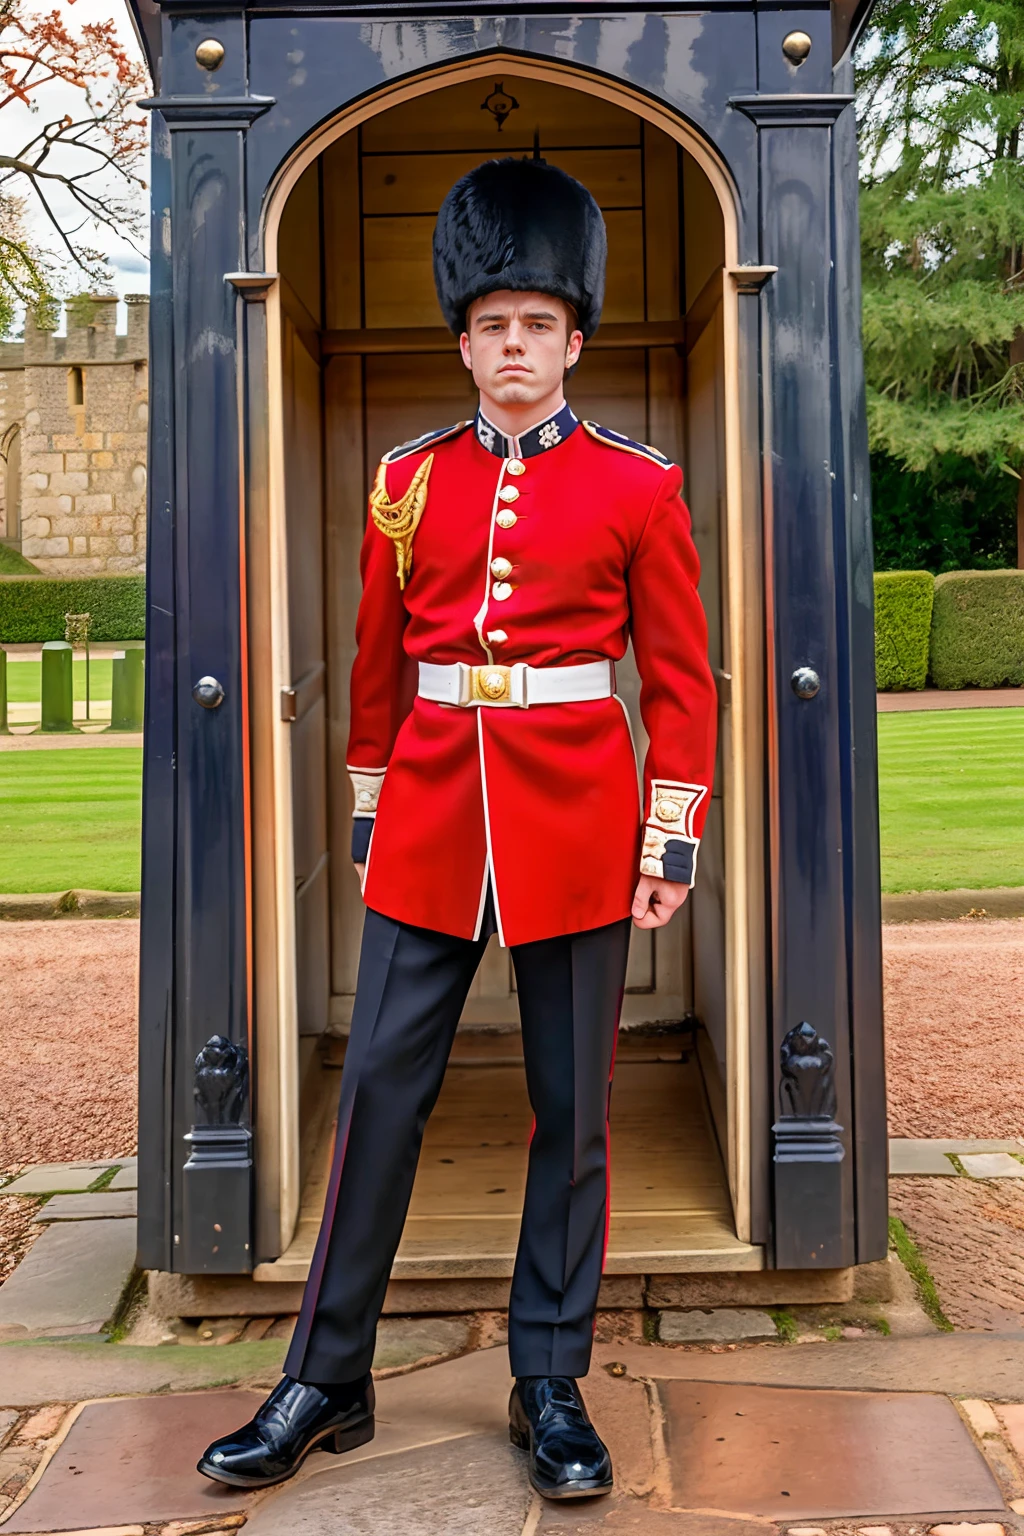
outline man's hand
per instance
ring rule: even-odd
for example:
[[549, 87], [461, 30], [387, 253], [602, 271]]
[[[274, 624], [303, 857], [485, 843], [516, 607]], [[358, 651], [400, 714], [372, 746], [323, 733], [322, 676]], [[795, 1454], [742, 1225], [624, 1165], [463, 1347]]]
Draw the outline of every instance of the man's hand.
[[664, 926], [687, 898], [690, 888], [687, 884], [641, 875], [632, 904], [632, 916], [635, 926], [641, 929], [652, 929]]
[[361, 886], [363, 885], [365, 878], [365, 863], [355, 863], [354, 866], [356, 872]]

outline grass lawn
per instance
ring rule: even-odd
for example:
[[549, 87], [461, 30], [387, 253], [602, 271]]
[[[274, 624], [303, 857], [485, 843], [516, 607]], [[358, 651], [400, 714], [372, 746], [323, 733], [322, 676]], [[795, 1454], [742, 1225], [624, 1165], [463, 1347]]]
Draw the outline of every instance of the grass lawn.
[[[41, 695], [41, 662], [15, 660], [8, 656], [7, 672], [8, 703], [39, 703]], [[90, 666], [90, 691], [92, 700], [110, 700], [112, 684], [112, 658], [92, 659]], [[75, 701], [84, 704], [86, 693], [86, 674], [85, 661], [76, 657], [73, 666], [73, 688]], [[76, 718], [80, 714], [84, 717], [84, 710], [76, 712]]]
[[124, 747], [0, 752], [0, 892], [20, 894], [61, 891], [72, 887], [126, 892], [140, 889], [141, 748]]
[[889, 713], [879, 716], [882, 889], [887, 892], [918, 890], [1024, 886], [1024, 708], [981, 708], [950, 711]]
[[[884, 891], [1024, 886], [1024, 708], [886, 714], [879, 717], [882, 880]], [[139, 748], [54, 749], [0, 753], [0, 893], [54, 892], [73, 887], [119, 891], [139, 889], [141, 752]]]

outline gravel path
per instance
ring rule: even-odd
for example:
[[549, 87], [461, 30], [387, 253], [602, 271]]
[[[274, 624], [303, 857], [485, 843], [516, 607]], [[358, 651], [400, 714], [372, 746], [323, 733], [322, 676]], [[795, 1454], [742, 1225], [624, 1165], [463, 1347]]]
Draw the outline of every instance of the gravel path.
[[0, 1105], [0, 1172], [11, 1172], [29, 1163], [115, 1157], [135, 1151], [137, 1099], [136, 986], [138, 927], [137, 921], [68, 919], [0, 923]]
[[952, 922], [916, 923], [885, 927], [884, 964], [890, 1134], [898, 1136], [1003, 1138], [1024, 1135], [1024, 920], [961, 920]]
[[[135, 1150], [136, 1054], [135, 1019], [138, 924], [134, 921], [69, 919], [0, 923], [0, 1104], [0, 1172], [32, 1162], [113, 1156]], [[960, 1136], [999, 1137], [1024, 1135], [1024, 919], [892, 924], [885, 929], [885, 994], [891, 1134], [901, 1136]]]

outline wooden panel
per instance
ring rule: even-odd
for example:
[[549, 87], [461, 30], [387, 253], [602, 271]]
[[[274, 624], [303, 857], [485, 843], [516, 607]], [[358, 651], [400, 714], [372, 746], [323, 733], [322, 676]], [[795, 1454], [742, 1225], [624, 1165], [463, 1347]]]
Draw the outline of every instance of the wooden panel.
[[359, 174], [359, 144], [357, 132], [350, 132], [329, 146], [322, 156], [324, 247], [327, 254], [324, 277], [325, 301], [325, 323], [328, 328], [355, 328], [362, 325], [362, 273], [360, 253]]
[[282, 217], [278, 241], [279, 270], [284, 273], [303, 304], [318, 323], [322, 323], [320, 215], [319, 162], [313, 162], [299, 180], [289, 198]]
[[711, 184], [695, 160], [683, 152], [683, 199], [684, 257], [686, 308], [694, 302], [712, 272], [725, 263], [723, 219], [720, 206]]
[[566, 382], [566, 398], [580, 419], [593, 420], [612, 427], [635, 440], [646, 441], [647, 422], [645, 353], [642, 349], [604, 353], [585, 350], [572, 378]]
[[[453, 182], [490, 157], [485, 153], [469, 151], [463, 154], [402, 154], [365, 157], [362, 161], [363, 214], [367, 216], [407, 214], [436, 215]], [[554, 151], [544, 157], [583, 183], [602, 208], [628, 207], [639, 208], [643, 200], [640, 150], [629, 149]]]
[[[473, 80], [451, 86], [397, 106], [372, 118], [362, 129], [364, 153], [403, 153], [413, 146], [421, 151], [472, 150], [490, 158], [533, 150], [535, 130], [539, 133], [542, 154], [556, 146], [637, 145], [640, 141], [640, 120], [631, 112], [590, 95], [546, 82], [522, 79], [501, 71], [491, 80]], [[499, 131], [495, 118], [481, 105], [498, 80], [519, 103]]]
[[682, 297], [680, 264], [679, 177], [678, 167], [679, 145], [650, 124], [644, 124], [644, 205], [647, 307], [647, 320], [675, 320], [680, 314]]
[[363, 403], [362, 368], [359, 359], [347, 357], [328, 360], [324, 377], [326, 495], [325, 499], [328, 687], [329, 833], [331, 856], [331, 993], [354, 993], [364, 910], [358, 880], [350, 859], [351, 813], [350, 787], [345, 765], [349, 723], [349, 677], [355, 653], [355, 620], [360, 594], [359, 557], [366, 503], [366, 476], [363, 453], [362, 407]]
[[[764, 1264], [762, 1250], [736, 1240], [719, 1157], [707, 1116], [696, 1062], [622, 1062], [612, 1094], [611, 1221], [606, 1273], [758, 1269]], [[428, 1127], [394, 1277], [503, 1276], [510, 1274], [518, 1235], [531, 1113], [520, 1066], [461, 1066], [453, 1062]], [[321, 1215], [331, 1152], [330, 1137], [325, 1137], [318, 1169], [306, 1183], [295, 1241], [279, 1261], [257, 1267], [256, 1280], [305, 1280]]]
[[[370, 327], [435, 326], [443, 323], [434, 288], [431, 256], [434, 219], [429, 215], [399, 215], [364, 219], [364, 281], [366, 324]], [[640, 210], [607, 212], [608, 260], [604, 317], [610, 321], [643, 320], [643, 285], [636, 280], [643, 267], [643, 219]]]
[[476, 410], [477, 396], [471, 377], [454, 345], [450, 354], [426, 358], [395, 356], [367, 358], [365, 363], [367, 465], [375, 469], [382, 455], [395, 445], [431, 429], [443, 427], [473, 416]]
[[[284, 430], [291, 451], [286, 456], [286, 499], [288, 538], [289, 647], [292, 686], [314, 671], [324, 658], [323, 489], [321, 470], [323, 416], [321, 407], [319, 362], [308, 352], [290, 318], [283, 319]], [[299, 1027], [301, 1034], [321, 1034], [328, 1022], [329, 975], [326, 699], [321, 693], [294, 723], [289, 732], [292, 762], [292, 839], [296, 886], [296, 977]]]

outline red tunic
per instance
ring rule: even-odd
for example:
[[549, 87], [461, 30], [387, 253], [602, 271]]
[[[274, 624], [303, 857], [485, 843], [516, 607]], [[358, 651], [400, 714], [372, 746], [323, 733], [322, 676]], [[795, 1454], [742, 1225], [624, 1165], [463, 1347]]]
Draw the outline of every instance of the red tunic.
[[[715, 753], [716, 691], [707, 658], [706, 620], [697, 592], [699, 569], [678, 469], [653, 452], [573, 418], [564, 407], [554, 428], [503, 441], [483, 419], [388, 454], [384, 470], [387, 499], [397, 502], [432, 452], [426, 502], [411, 544], [411, 573], [401, 589], [394, 542], [369, 518], [360, 559], [363, 583], [351, 684], [351, 728], [347, 760], [356, 790], [356, 816], [375, 814], [363, 894], [368, 906], [394, 919], [471, 939], [479, 930], [490, 875], [502, 943], [517, 944], [604, 925], [628, 916], [639, 872], [690, 878], [709, 801]], [[640, 710], [649, 739], [642, 808], [626, 708], [618, 697], [529, 707], [451, 706], [416, 697], [417, 662], [529, 664], [546, 668], [622, 657], [631, 637], [641, 681]]]

